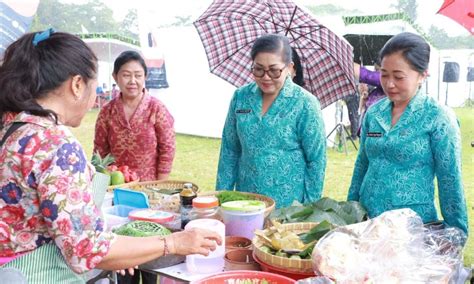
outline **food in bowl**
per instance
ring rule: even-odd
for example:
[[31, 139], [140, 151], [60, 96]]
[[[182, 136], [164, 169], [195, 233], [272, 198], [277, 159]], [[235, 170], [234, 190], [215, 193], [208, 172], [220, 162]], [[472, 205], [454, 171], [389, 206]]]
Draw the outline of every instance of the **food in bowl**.
[[123, 225], [115, 229], [114, 232], [118, 235], [137, 237], [143, 237], [160, 235], [161, 236], [165, 236], [171, 234], [171, 231], [158, 223], [146, 221], [134, 221]]

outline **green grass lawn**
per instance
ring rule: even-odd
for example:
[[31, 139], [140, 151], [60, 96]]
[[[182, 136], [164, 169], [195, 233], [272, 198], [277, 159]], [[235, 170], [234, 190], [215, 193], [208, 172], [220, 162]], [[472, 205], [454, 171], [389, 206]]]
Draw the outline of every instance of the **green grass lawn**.
[[[203, 190], [214, 190], [220, 144], [220, 139], [206, 138], [185, 135], [177, 135], [177, 151], [170, 179], [191, 181], [195, 183]], [[463, 170], [463, 178], [466, 194], [470, 228], [470, 237], [465, 248], [465, 265], [474, 265], [474, 149], [470, 144], [474, 139], [474, 108], [459, 108], [455, 110], [461, 123], [463, 150], [462, 154]], [[323, 195], [339, 200], [345, 200], [350, 182], [357, 153], [348, 142], [348, 154], [342, 153], [332, 149], [328, 149], [328, 160]], [[79, 128], [72, 130], [85, 149], [89, 158], [92, 156], [94, 125], [98, 112], [94, 110], [87, 114]]]

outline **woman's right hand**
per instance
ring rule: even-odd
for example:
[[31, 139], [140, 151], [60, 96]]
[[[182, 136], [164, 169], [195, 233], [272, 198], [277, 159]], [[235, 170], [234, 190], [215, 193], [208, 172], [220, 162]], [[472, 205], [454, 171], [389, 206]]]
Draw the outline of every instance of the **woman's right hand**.
[[168, 246], [169, 252], [172, 254], [184, 255], [195, 254], [199, 254], [207, 256], [210, 252], [215, 250], [217, 246], [222, 244], [222, 240], [219, 234], [213, 231], [205, 229], [195, 228], [190, 229], [179, 232], [174, 233], [166, 237], [166, 241]]

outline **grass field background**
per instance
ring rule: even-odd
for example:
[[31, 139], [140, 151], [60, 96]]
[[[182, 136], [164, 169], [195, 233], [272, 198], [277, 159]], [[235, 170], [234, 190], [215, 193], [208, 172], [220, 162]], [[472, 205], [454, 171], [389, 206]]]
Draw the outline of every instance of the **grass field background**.
[[[203, 190], [214, 190], [220, 144], [220, 139], [197, 137], [177, 134], [177, 150], [170, 179], [191, 181], [195, 183]], [[461, 125], [463, 149], [462, 155], [463, 173], [463, 181], [466, 195], [470, 229], [470, 237], [464, 251], [464, 261], [467, 266], [474, 265], [474, 149], [471, 145], [471, 141], [474, 141], [474, 108], [457, 108], [455, 110]], [[357, 152], [348, 142], [348, 155], [328, 147], [327, 154], [327, 165], [323, 195], [338, 200], [345, 200], [350, 183]], [[83, 146], [89, 158], [92, 154], [95, 121], [98, 113], [95, 109], [87, 114], [79, 128], [72, 130]]]

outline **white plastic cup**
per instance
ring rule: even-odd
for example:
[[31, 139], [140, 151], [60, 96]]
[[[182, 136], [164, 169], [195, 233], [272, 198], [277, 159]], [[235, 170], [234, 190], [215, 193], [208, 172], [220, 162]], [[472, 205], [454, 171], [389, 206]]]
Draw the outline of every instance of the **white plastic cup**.
[[190, 221], [185, 227], [185, 230], [188, 230], [192, 228], [200, 228], [212, 230], [216, 232], [221, 236], [222, 240], [222, 244], [216, 248], [216, 250], [210, 252], [209, 256], [204, 256], [199, 254], [195, 254], [186, 256], [186, 266], [188, 271], [192, 273], [205, 274], [215, 273], [222, 272], [224, 268], [225, 262], [224, 258], [225, 252], [225, 225], [218, 220], [214, 219], [198, 219]]

